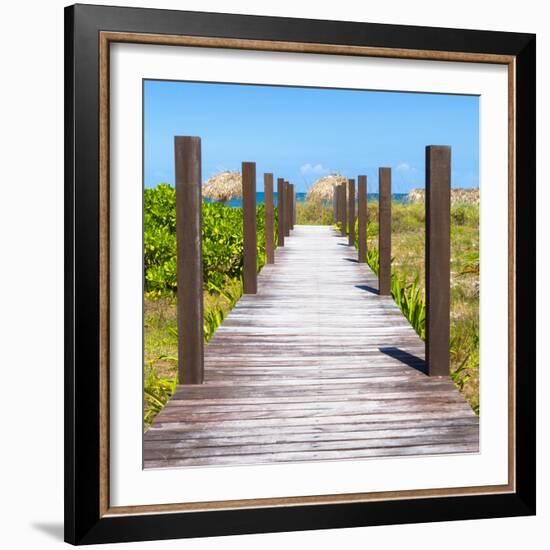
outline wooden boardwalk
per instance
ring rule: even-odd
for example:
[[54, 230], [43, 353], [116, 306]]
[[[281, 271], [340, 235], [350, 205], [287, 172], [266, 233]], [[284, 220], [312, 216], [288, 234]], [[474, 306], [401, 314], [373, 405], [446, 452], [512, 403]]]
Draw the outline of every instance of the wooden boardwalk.
[[284, 247], [276, 250], [276, 264], [265, 266], [258, 278], [258, 294], [243, 296], [205, 348], [205, 385], [179, 385], [176, 392], [144, 436], [144, 468], [246, 464], [474, 452], [479, 450], [479, 420], [448, 378], [424, 375], [424, 345], [390, 297], [377, 295], [377, 279], [367, 265], [356, 263], [357, 251], [328, 226], [296, 226]]

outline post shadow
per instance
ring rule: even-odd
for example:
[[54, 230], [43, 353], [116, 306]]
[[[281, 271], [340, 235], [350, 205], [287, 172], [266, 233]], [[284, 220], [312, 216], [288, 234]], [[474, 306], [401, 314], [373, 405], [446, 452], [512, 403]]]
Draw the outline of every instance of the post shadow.
[[426, 361], [406, 351], [400, 349], [396, 347], [383, 347], [377, 349], [381, 352], [393, 358], [398, 360], [406, 365], [419, 371], [424, 374], [428, 374], [428, 371]]
[[355, 285], [355, 287], [361, 290], [363, 290], [370, 293], [378, 295], [379, 294], [379, 290], [375, 288], [368, 285]]

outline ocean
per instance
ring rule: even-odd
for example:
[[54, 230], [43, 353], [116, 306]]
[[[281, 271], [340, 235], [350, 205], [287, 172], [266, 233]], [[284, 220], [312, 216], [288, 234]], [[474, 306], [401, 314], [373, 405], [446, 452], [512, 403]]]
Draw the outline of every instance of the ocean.
[[[392, 201], [399, 203], [407, 203], [408, 193], [396, 193], [392, 195]], [[242, 207], [242, 198], [235, 198], [225, 203], [226, 206], [239, 208]], [[264, 204], [264, 192], [256, 192], [256, 204]], [[379, 196], [378, 193], [367, 193], [367, 201], [378, 201]], [[303, 193], [296, 193], [296, 202], [305, 202], [306, 197], [306, 193], [302, 192]], [[277, 205], [277, 194], [275, 191], [274, 196], [274, 201], [276, 207]], [[204, 198], [204, 202], [214, 202], [208, 198]], [[331, 207], [331, 203], [326, 205]]]

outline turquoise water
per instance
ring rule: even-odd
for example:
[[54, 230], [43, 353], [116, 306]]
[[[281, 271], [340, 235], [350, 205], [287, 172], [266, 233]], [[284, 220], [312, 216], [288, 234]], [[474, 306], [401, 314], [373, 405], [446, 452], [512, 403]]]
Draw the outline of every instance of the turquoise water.
[[[393, 202], [403, 203], [407, 203], [407, 193], [397, 193], [392, 195]], [[232, 199], [226, 203], [226, 206], [242, 208], [242, 201], [240, 197], [235, 199]], [[256, 203], [260, 204], [264, 203], [264, 192], [256, 192]], [[378, 201], [379, 196], [378, 193], [368, 193], [367, 198], [368, 201]], [[296, 198], [297, 202], [304, 202], [306, 197], [306, 193], [297, 193]], [[275, 207], [277, 204], [277, 194], [275, 191], [274, 196]], [[204, 202], [214, 202], [210, 199], [204, 198]], [[327, 206], [331, 206], [330, 200]]]

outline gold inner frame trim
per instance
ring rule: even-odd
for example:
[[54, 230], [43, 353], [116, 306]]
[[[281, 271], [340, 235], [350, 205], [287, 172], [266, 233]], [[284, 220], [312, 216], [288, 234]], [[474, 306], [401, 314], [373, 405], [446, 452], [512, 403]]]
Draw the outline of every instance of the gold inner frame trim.
[[[515, 280], [516, 257], [515, 238], [515, 195], [516, 189], [515, 166], [515, 56], [493, 54], [371, 47], [313, 43], [305, 43], [158, 34], [111, 32], [99, 32], [99, 69], [100, 119], [99, 138], [100, 162], [99, 170], [100, 238], [100, 425], [100, 491], [99, 506], [100, 517], [269, 507], [330, 504], [475, 495], [514, 493], [516, 489], [515, 460], [516, 445], [515, 407], [516, 403]], [[323, 495], [200, 502], [111, 507], [109, 499], [109, 277], [109, 119], [110, 43], [126, 43], [300, 53], [441, 61], [499, 64], [507, 65], [508, 71], [508, 311], [508, 359], [508, 484], [502, 485]]]

